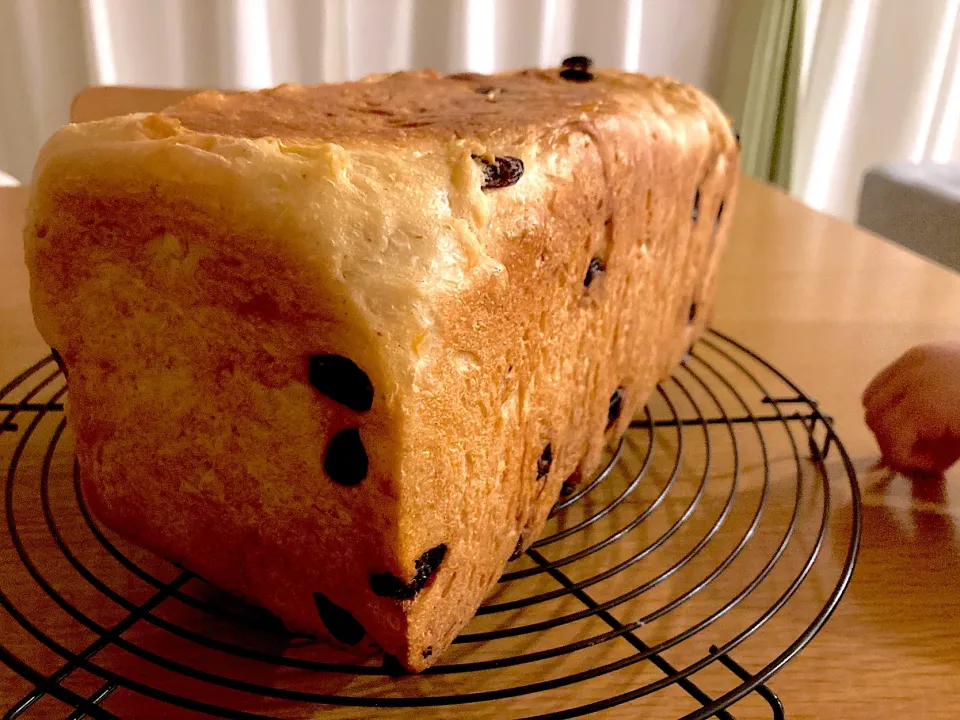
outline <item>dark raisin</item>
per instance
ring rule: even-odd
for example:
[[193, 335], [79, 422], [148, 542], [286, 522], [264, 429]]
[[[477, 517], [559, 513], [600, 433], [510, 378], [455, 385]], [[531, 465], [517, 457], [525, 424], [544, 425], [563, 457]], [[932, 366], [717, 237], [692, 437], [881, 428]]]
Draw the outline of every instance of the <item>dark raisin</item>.
[[426, 659], [432, 656], [433, 653], [432, 646], [428, 646], [422, 650], [422, 656], [425, 660]]
[[51, 348], [51, 355], [53, 358], [60, 371], [66, 377], [69, 375], [62, 357], [58, 351], [54, 348]]
[[391, 573], [378, 573], [370, 575], [370, 585], [373, 592], [378, 596], [401, 600], [412, 599], [425, 587], [439, 567], [445, 556], [447, 549], [444, 543], [424, 552], [415, 562], [415, 576], [409, 583], [405, 583]]
[[622, 411], [623, 399], [623, 389], [619, 386], [610, 397], [608, 405], [608, 412], [606, 429], [610, 429], [620, 417]]
[[696, 302], [692, 302], [689, 309], [688, 318], [688, 323], [691, 324], [695, 322], [697, 316], [698, 306]]
[[696, 223], [699, 218], [700, 202], [700, 191], [699, 187], [696, 189], [693, 207], [691, 214], [691, 218], [692, 222]]
[[512, 561], [517, 559], [522, 556], [524, 552], [523, 545], [523, 538], [521, 535], [518, 540], [514, 550], [509, 559]]
[[461, 72], [447, 75], [447, 79], [462, 81], [475, 81], [484, 78], [485, 76], [479, 73], [471, 72]]
[[583, 282], [585, 288], [589, 288], [595, 279], [606, 270], [604, 262], [600, 258], [594, 257], [590, 260]]
[[396, 678], [406, 676], [408, 673], [406, 669], [395, 656], [389, 654], [385, 654], [382, 668], [388, 676]]
[[347, 645], [355, 645], [363, 639], [365, 631], [358, 621], [347, 611], [331, 602], [327, 597], [317, 591], [313, 594], [318, 613], [322, 622], [333, 637], [340, 642]]
[[586, 56], [573, 56], [565, 58], [562, 62], [562, 66], [565, 68], [571, 68], [587, 70], [591, 67], [593, 63], [592, 59]]
[[358, 484], [366, 477], [368, 470], [368, 457], [362, 443], [358, 429], [347, 429], [339, 432], [331, 440], [325, 455], [324, 468], [329, 477], [335, 482], [344, 486], [353, 486]]
[[724, 207], [724, 203], [725, 202], [721, 201], [718, 208], [715, 220], [715, 225], [719, 225], [723, 213]]
[[509, 156], [497, 156], [492, 163], [481, 156], [475, 154], [471, 157], [479, 163], [483, 172], [483, 179], [482, 190], [500, 189], [516, 184], [524, 173], [524, 164], [520, 158]]
[[741, 136], [739, 130], [735, 130], [734, 133], [736, 143], [739, 148], [741, 145]]
[[552, 462], [552, 446], [549, 442], [544, 448], [537, 462], [537, 480], [541, 480], [549, 473]]
[[310, 383], [320, 392], [335, 401], [355, 411], [362, 412], [370, 410], [373, 399], [373, 387], [366, 373], [348, 358], [333, 354], [320, 354], [310, 356], [308, 374]]
[[594, 75], [585, 69], [577, 68], [566, 68], [560, 71], [559, 76], [563, 79], [568, 81], [581, 83], [593, 80]]

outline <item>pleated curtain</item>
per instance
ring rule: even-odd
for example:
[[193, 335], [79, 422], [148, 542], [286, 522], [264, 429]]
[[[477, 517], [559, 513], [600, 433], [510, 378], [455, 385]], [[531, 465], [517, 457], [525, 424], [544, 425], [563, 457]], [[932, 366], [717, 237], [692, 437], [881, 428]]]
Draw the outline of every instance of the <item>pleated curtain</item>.
[[472, 70], [486, 72], [525, 66], [554, 64], [571, 52], [590, 54], [599, 65], [666, 75], [699, 85], [721, 99], [728, 112], [744, 127], [745, 169], [783, 184], [812, 206], [847, 217], [854, 216], [861, 173], [873, 163], [892, 161], [960, 161], [960, 0], [0, 0], [0, 170], [28, 182], [38, 147], [68, 116], [71, 97], [87, 84], [238, 88], [257, 88], [285, 82], [318, 82], [356, 78], [369, 73], [428, 66], [444, 71]]

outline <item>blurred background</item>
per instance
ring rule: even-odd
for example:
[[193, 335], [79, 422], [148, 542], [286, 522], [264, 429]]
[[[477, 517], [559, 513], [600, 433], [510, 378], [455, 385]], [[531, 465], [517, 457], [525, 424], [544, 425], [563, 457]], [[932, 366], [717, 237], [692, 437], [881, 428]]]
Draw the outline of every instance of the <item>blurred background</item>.
[[0, 171], [27, 183], [39, 146], [68, 116], [71, 99], [83, 86], [103, 84], [226, 89], [267, 87], [283, 82], [310, 83], [351, 79], [377, 72], [430, 67], [446, 72], [469, 70], [486, 72], [557, 63], [574, 52], [591, 56], [597, 65], [671, 76], [699, 86], [715, 95], [742, 131], [744, 169], [779, 185], [817, 209], [852, 219], [857, 215], [862, 176], [880, 163], [959, 163], [960, 155], [960, 0], [0, 0]]

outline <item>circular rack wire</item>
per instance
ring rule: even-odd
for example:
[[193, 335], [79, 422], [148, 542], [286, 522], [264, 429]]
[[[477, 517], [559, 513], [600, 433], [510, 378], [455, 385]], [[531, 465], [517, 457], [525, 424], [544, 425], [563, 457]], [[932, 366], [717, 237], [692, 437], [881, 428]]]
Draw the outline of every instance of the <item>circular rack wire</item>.
[[[391, 657], [357, 657], [285, 631], [271, 615], [218, 592], [200, 578], [125, 542], [96, 522], [81, 492], [63, 410], [66, 383], [50, 356], [39, 361], [0, 390], [0, 455], [6, 463], [0, 554], [0, 659], [12, 672], [0, 673], [3, 718], [60, 717], [278, 717], [401, 717], [415, 708], [418, 717], [577, 717], [608, 710], [604, 717], [663, 717], [664, 707], [688, 720], [716, 717], [728, 720], [752, 702], [751, 716], [785, 717], [782, 704], [766, 682], [811, 641], [833, 613], [851, 578], [859, 544], [862, 512], [855, 471], [830, 419], [811, 397], [761, 357], [719, 332], [709, 330], [656, 392], [593, 480], [565, 489], [540, 540], [508, 566], [497, 587], [437, 665], [417, 676], [404, 675]], [[748, 670], [733, 656], [742, 654], [756, 669]]]

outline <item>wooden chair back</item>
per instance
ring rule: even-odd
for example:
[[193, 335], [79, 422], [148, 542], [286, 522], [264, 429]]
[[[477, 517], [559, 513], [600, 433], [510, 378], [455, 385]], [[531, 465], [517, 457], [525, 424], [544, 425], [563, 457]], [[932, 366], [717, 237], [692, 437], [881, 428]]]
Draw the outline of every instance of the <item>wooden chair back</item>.
[[197, 89], [148, 88], [119, 86], [91, 86], [78, 93], [71, 104], [70, 117], [71, 122], [84, 122], [137, 112], [155, 112], [175, 104], [198, 91]]

